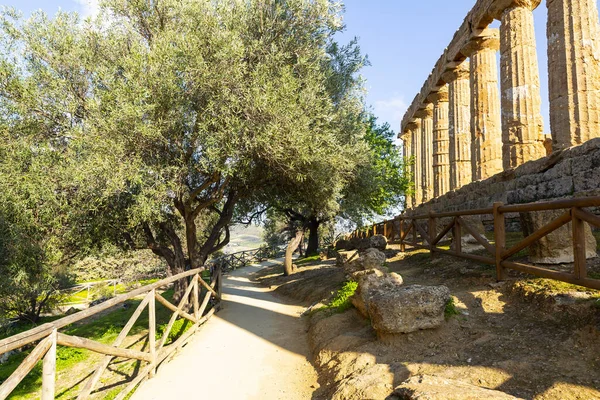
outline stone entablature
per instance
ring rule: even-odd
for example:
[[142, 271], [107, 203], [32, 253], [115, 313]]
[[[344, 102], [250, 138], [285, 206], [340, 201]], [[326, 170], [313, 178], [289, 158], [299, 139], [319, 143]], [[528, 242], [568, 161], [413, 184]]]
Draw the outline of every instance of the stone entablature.
[[[546, 156], [547, 150], [541, 115], [540, 80], [535, 39], [533, 10], [541, 5], [541, 0], [478, 0], [457, 31], [404, 116], [399, 136], [411, 144], [411, 154], [416, 161], [412, 171], [415, 181], [415, 192], [411, 204], [413, 208], [473, 181], [485, 180], [501, 172], [514, 169], [525, 163]], [[600, 30], [596, 0], [545, 0], [548, 11], [548, 71], [552, 147], [555, 151], [582, 144], [591, 139], [600, 137]], [[488, 28], [494, 20], [500, 20], [500, 30]], [[500, 75], [498, 75], [496, 56], [500, 50]], [[419, 123], [419, 129], [412, 128]]]

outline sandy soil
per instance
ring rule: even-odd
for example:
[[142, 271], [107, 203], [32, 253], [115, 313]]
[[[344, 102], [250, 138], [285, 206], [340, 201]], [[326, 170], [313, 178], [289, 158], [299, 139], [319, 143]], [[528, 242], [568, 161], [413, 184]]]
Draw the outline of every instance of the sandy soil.
[[249, 280], [248, 276], [273, 263], [266, 262], [259, 266], [251, 266], [240, 269], [226, 276], [223, 286], [224, 297], [223, 308], [201, 328], [192, 341], [170, 362], [161, 366], [154, 378], [147, 381], [136, 391], [132, 399], [187, 399], [204, 398], [211, 399], [302, 400], [314, 398], [313, 393], [318, 386], [316, 372], [307, 359], [309, 353], [305, 322], [299, 318], [305, 308], [289, 304], [270, 294], [271, 290]]
[[[535, 292], [523, 290], [522, 284], [530, 277], [513, 275], [507, 283], [495, 283], [493, 268], [446, 256], [431, 260], [428, 254], [420, 252], [399, 253], [392, 250], [388, 252], [388, 268], [403, 275], [405, 284], [447, 285], [454, 297], [459, 314], [449, 318], [442, 327], [378, 340], [368, 321], [352, 309], [340, 314], [316, 313], [312, 318], [309, 336], [315, 364], [320, 374], [321, 392], [325, 398], [334, 400], [389, 399], [394, 388], [409, 377], [422, 374], [437, 376], [503, 392], [520, 398], [541, 400], [586, 399], [600, 399], [600, 310], [590, 301], [577, 297], [580, 293], [552, 296], [542, 290]], [[309, 305], [320, 300], [323, 293], [340, 285], [346, 278], [332, 261], [304, 267], [290, 279], [260, 271], [262, 284], [277, 286], [276, 294], [295, 297], [298, 302]]]

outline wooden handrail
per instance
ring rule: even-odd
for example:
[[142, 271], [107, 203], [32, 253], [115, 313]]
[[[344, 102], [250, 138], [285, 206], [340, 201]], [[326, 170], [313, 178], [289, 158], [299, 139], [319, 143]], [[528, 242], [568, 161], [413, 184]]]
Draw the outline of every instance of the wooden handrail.
[[[496, 265], [497, 280], [506, 279], [506, 268], [558, 280], [600, 290], [600, 280], [588, 278], [586, 271], [586, 244], [584, 222], [600, 227], [600, 217], [582, 208], [600, 206], [600, 196], [594, 196], [523, 204], [507, 205], [497, 203], [491, 208], [410, 215], [402, 215], [365, 228], [355, 230], [349, 237], [354, 238], [370, 237], [370, 233], [378, 232], [376, 228], [383, 225], [385, 234], [387, 223], [399, 221], [400, 231], [398, 235], [401, 251], [405, 251], [405, 245], [420, 249], [428, 249], [433, 258], [433, 253], [441, 253], [472, 260]], [[569, 222], [572, 222], [572, 233], [574, 260], [574, 273], [561, 272], [533, 265], [508, 261], [507, 259]], [[568, 210], [559, 217], [551, 221], [511, 247], [506, 250], [505, 214], [510, 213], [556, 210], [564, 209]], [[461, 217], [474, 215], [493, 215], [495, 246], [465, 222]], [[470, 254], [462, 252], [460, 243], [461, 228], [471, 234], [494, 258]], [[438, 244], [451, 230], [454, 244], [452, 250], [439, 249]], [[436, 219], [453, 217], [454, 221], [444, 227], [441, 232], [437, 233]], [[428, 227], [427, 232], [417, 221], [428, 219]], [[411, 230], [413, 234], [412, 241], [407, 240]]]
[[54, 328], [58, 330], [66, 326], [84, 319], [131, 299], [181, 279], [199, 273], [207, 268], [202, 267], [195, 269], [189, 270], [142, 287], [127, 293], [119, 295], [115, 297], [97, 305], [51, 322], [13, 336], [0, 340], [0, 354], [19, 348], [25, 345], [36, 341], [50, 334]]
[[[55, 392], [56, 360], [56, 345], [83, 348], [105, 355], [98, 364], [78, 396], [79, 400], [87, 399], [114, 357], [145, 361], [147, 364], [116, 398], [124, 398], [141, 381], [152, 376], [158, 365], [191, 337], [198, 327], [205, 322], [214, 314], [221, 299], [221, 285], [222, 275], [219, 267], [214, 270], [210, 284], [205, 283], [199, 275], [206, 268], [202, 267], [184, 272], [132, 291], [85, 310], [0, 341], [0, 354], [26, 345], [41, 340], [8, 379], [0, 385], [0, 400], [4, 400], [43, 357], [42, 399], [53, 399]], [[113, 343], [109, 345], [85, 338], [61, 333], [58, 329], [96, 314], [125, 301], [144, 294], [146, 294]], [[120, 347], [146, 306], [149, 310], [148, 351], [143, 351]], [[194, 276], [177, 307], [172, 304], [159, 294], [156, 289], [182, 279], [187, 280], [189, 276]], [[173, 312], [158, 345], [155, 341], [156, 325], [155, 299]], [[179, 316], [191, 321], [193, 325], [172, 344], [164, 345], [175, 321]], [[194, 316], [182, 309], [192, 296]], [[200, 286], [199, 281], [206, 290], [202, 303], [198, 304]], [[214, 298], [217, 304], [203, 315], [208, 307], [210, 298]]]

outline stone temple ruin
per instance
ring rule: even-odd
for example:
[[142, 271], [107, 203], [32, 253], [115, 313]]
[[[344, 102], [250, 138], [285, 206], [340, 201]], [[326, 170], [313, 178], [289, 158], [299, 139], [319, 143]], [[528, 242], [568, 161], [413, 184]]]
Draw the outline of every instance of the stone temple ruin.
[[[541, 0], [478, 0], [439, 59], [403, 118], [399, 137], [404, 141], [404, 156], [414, 160], [410, 170], [414, 179], [414, 195], [408, 200], [408, 215], [459, 210], [489, 206], [498, 201], [510, 204], [583, 196], [598, 196], [600, 192], [600, 29], [596, 0], [547, 0], [548, 17], [547, 28], [551, 143], [543, 133], [541, 110], [540, 81], [534, 27], [533, 10], [540, 6]], [[551, 215], [533, 218], [520, 218], [523, 231], [538, 229]], [[571, 243], [565, 243], [565, 251], [555, 256], [540, 253], [539, 258], [549, 262], [568, 262]], [[494, 19], [501, 22], [499, 29], [489, 28]], [[497, 55], [500, 51], [500, 74], [498, 74]]]

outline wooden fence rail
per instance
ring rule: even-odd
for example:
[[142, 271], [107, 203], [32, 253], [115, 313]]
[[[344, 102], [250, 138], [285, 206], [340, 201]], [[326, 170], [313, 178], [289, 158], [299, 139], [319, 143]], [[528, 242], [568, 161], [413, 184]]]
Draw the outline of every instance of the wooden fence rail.
[[[17, 335], [0, 340], [0, 354], [38, 342], [30, 353], [10, 376], [0, 386], [0, 399], [6, 399], [38, 362], [42, 360], [42, 389], [41, 396], [43, 400], [54, 399], [56, 374], [56, 346], [66, 346], [86, 349], [105, 355], [96, 366], [95, 370], [83, 387], [78, 396], [80, 400], [89, 398], [100, 379], [114, 357], [139, 360], [146, 364], [138, 374], [117, 396], [117, 400], [125, 398], [141, 381], [154, 374], [156, 367], [177, 349], [182, 347], [201, 324], [208, 320], [220, 306], [222, 271], [220, 267], [213, 268], [210, 283], [205, 283], [200, 274], [206, 269], [202, 267], [175, 275], [116, 297], [88, 309], [40, 326]], [[144, 296], [137, 308], [112, 344], [106, 344], [85, 338], [59, 333], [60, 329], [113, 307], [126, 301], [140, 296]], [[121, 347], [128, 334], [147, 306], [149, 316], [148, 349], [144, 351]], [[186, 292], [177, 305], [172, 304], [156, 290], [181, 280], [186, 280], [188, 284]], [[159, 302], [173, 313], [158, 343], [156, 343], [156, 316], [155, 301]], [[189, 320], [193, 325], [173, 343], [166, 345], [167, 338], [178, 316]], [[207, 311], [210, 298], [214, 299], [214, 306]], [[205, 293], [200, 304], [199, 298], [201, 293]]]
[[[429, 249], [432, 257], [437, 253], [446, 254], [496, 266], [496, 279], [504, 280], [509, 269], [600, 290], [600, 280], [587, 277], [585, 222], [600, 229], [600, 217], [584, 209], [590, 207], [600, 207], [600, 196], [512, 205], [496, 203], [490, 208], [438, 213], [433, 213], [410, 216], [400, 216], [351, 233], [348, 238], [364, 238], [381, 233], [389, 239], [399, 242], [401, 251], [405, 251], [407, 245], [417, 249]], [[571, 233], [574, 255], [574, 266], [572, 272], [564, 272], [508, 259], [552, 232], [568, 223], [572, 224]], [[565, 212], [507, 249], [505, 214], [510, 213], [536, 212], [561, 209]], [[494, 240], [493, 244], [477, 231], [464, 216], [490, 215], [493, 219], [494, 231]], [[471, 235], [486, 251], [486, 256], [462, 252], [460, 239], [463, 231]], [[452, 244], [449, 250], [440, 247], [440, 242], [445, 238], [450, 238]], [[437, 224], [441, 218], [447, 219], [444, 224]]]

